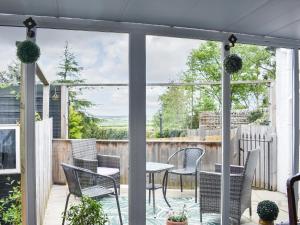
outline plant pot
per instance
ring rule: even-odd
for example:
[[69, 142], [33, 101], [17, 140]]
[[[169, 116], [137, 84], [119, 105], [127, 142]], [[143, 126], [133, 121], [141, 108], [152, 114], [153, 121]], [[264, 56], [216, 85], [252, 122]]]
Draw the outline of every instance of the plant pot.
[[259, 222], [260, 225], [274, 225], [274, 221], [268, 221], [260, 219]]
[[168, 220], [167, 219], [166, 225], [188, 225], [188, 222], [187, 221], [181, 222], [175, 222]]

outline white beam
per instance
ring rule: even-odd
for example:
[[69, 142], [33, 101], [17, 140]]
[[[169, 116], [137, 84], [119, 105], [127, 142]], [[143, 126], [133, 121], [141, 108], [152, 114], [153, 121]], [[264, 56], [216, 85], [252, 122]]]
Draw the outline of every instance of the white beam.
[[146, 225], [146, 197], [145, 193], [146, 187], [146, 48], [145, 35], [141, 33], [132, 32], [129, 37], [129, 166], [129, 225]]
[[61, 95], [60, 93], [61, 101], [61, 138], [64, 139], [68, 139], [69, 137], [69, 132], [68, 128], [69, 124], [69, 101], [68, 88], [65, 86], [61, 86], [60, 91], [61, 89]]
[[[230, 82], [230, 74], [226, 73], [226, 72], [223, 66], [222, 77], [222, 168], [221, 191], [221, 225], [229, 225], [230, 205], [230, 118], [231, 102], [230, 97], [231, 93]], [[225, 57], [229, 54], [229, 51], [225, 51], [224, 47], [226, 43], [224, 41], [222, 44], [222, 63]]]
[[[34, 16], [34, 18], [38, 23], [41, 28], [76, 30], [93, 31], [110, 32], [123, 33], [140, 32], [149, 35], [167, 36], [172, 37], [196, 39], [220, 41], [226, 40], [231, 33], [227, 32], [191, 28], [175, 27], [159, 25], [134, 23], [124, 22], [120, 22], [97, 20], [71, 18], [38, 16]], [[300, 47], [300, 40], [255, 35], [243, 34], [239, 34], [235, 33], [240, 43], [261, 45], [286, 48]], [[21, 22], [27, 17], [23, 15], [0, 14], [0, 26], [24, 26]]]
[[[298, 48], [294, 48], [292, 52], [292, 100], [293, 104], [292, 105], [292, 174], [294, 175], [298, 173], [299, 171], [299, 53]], [[299, 196], [298, 189], [298, 183], [296, 182], [294, 186], [295, 191], [296, 203], [297, 205], [298, 203]]]
[[[21, 132], [22, 130], [21, 139], [22, 154], [21, 169], [22, 200], [23, 210], [22, 216], [24, 225], [37, 225], [36, 193], [36, 171], [35, 148], [35, 85], [36, 63], [30, 64], [22, 64], [21, 101]], [[27, 39], [35, 41], [35, 38], [29, 38], [27, 35]]]
[[49, 118], [49, 108], [50, 98], [49, 100], [50, 94], [50, 85], [43, 85], [43, 113], [42, 118], [45, 119]]

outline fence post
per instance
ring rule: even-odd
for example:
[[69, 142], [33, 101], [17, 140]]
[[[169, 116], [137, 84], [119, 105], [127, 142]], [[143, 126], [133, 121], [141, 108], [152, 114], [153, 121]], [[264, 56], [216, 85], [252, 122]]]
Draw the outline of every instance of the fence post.
[[68, 87], [67, 87], [64, 85], [62, 85], [61, 88], [61, 138], [64, 139], [68, 139], [68, 122], [69, 114], [68, 116], [69, 110], [69, 106]]

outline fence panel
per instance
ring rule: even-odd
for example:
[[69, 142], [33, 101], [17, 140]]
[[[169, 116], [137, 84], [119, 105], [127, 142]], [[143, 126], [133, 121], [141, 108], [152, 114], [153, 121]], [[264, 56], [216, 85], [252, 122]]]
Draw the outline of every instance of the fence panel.
[[277, 175], [276, 173], [277, 159], [276, 136], [273, 128], [269, 126], [249, 125], [242, 125], [241, 128], [239, 143], [239, 164], [244, 166], [247, 155], [247, 152], [256, 148], [260, 148], [260, 152], [259, 157], [256, 168], [253, 182], [253, 186], [258, 188], [276, 191], [277, 187]]
[[47, 204], [47, 202], [50, 192], [52, 184], [52, 118], [48, 119], [36, 122], [36, 139], [35, 137], [36, 143], [36, 189], [37, 211], [37, 225], [43, 224], [43, 221]]

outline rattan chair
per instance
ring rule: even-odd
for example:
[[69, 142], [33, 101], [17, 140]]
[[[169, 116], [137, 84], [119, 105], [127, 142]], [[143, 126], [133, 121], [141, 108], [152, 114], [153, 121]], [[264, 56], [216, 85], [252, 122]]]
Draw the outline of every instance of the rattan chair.
[[[246, 209], [249, 209], [250, 217], [252, 213], [251, 202], [252, 182], [259, 155], [259, 149], [255, 149], [257, 150], [248, 151], [247, 158], [245, 163], [245, 167], [237, 166], [230, 166], [230, 205], [228, 206], [230, 209], [230, 220], [232, 224], [240, 224], [241, 215], [243, 214]], [[202, 213], [220, 213], [221, 195], [221, 164], [216, 164], [215, 168], [216, 172], [207, 172], [201, 171], [199, 180], [200, 186], [200, 193], [199, 197], [200, 205], [200, 220], [202, 223]]]
[[[70, 195], [72, 194], [77, 197], [87, 196], [93, 198], [100, 198], [104, 197], [108, 195], [114, 195], [116, 200], [118, 211], [120, 223], [121, 225], [123, 224], [122, 219], [118, 196], [117, 187], [115, 180], [111, 177], [98, 174], [93, 172], [86, 169], [81, 168], [66, 164], [62, 164], [63, 169], [65, 174], [69, 190], [69, 194], [67, 196], [64, 213], [62, 225], [66, 224], [65, 223], [65, 219], [69, 201]], [[79, 180], [79, 174], [83, 174], [90, 177], [93, 182], [94, 183], [90, 186], [82, 189]], [[112, 186], [112, 189], [107, 189], [106, 186]]]
[[[196, 148], [187, 148], [181, 149], [177, 151], [169, 157], [168, 162], [169, 163], [176, 159], [177, 161], [181, 161], [182, 167], [169, 170], [167, 174], [172, 174], [179, 175], [180, 177], [180, 181], [181, 193], [183, 190], [183, 185], [182, 176], [194, 176], [195, 182], [195, 202], [197, 202], [197, 186], [198, 182], [197, 180], [200, 167], [200, 163], [201, 159], [205, 153], [205, 149], [198, 148], [194, 147]], [[168, 176], [166, 176], [166, 185], [168, 181]]]
[[[96, 139], [72, 139], [71, 142], [72, 148], [73, 164], [78, 167], [87, 169], [91, 171], [102, 175], [109, 176], [113, 177], [120, 192], [120, 156], [105, 155], [97, 154], [96, 143]], [[91, 182], [89, 177], [86, 177], [86, 175], [79, 175], [80, 184], [84, 187], [89, 186]], [[113, 188], [108, 186], [107, 188]]]

